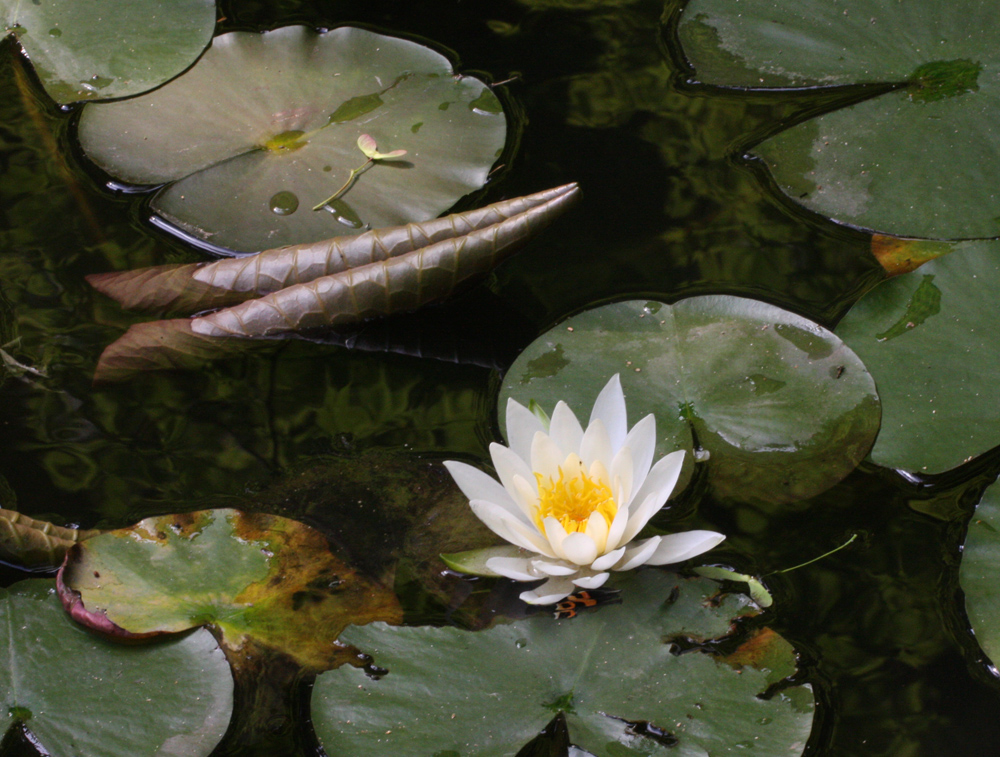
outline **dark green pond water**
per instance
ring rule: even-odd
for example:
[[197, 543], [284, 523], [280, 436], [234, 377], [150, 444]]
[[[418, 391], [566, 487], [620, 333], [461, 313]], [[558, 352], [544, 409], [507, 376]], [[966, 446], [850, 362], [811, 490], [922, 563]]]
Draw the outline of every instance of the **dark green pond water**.
[[[89, 273], [200, 258], [145, 223], [141, 203], [105, 190], [88, 175], [72, 137], [73, 112], [61, 112], [45, 97], [9, 40], [0, 45], [0, 288], [14, 315], [21, 361], [46, 368], [48, 380], [8, 379], [0, 389], [0, 491], [3, 503], [33, 517], [90, 527], [120, 527], [151, 515], [223, 505], [251, 507], [259, 493], [279, 491], [286, 476], [334, 456], [392, 449], [418, 458], [484, 460], [488, 443], [498, 438], [494, 401], [502, 371], [523, 347], [558, 320], [596, 303], [641, 297], [670, 301], [697, 293], [734, 293], [769, 301], [832, 327], [859, 295], [882, 276], [866, 236], [791, 207], [741, 155], [754, 141], [829, 104], [831, 95], [736, 94], [690, 88], [662, 19], [678, 9], [657, 1], [498, 0], [325, 2], [232, 0], [221, 3], [221, 31], [265, 29], [297, 22], [324, 28], [351, 22], [427, 40], [456, 55], [463, 72], [484, 72], [497, 81], [513, 76], [506, 103], [519, 127], [505, 166], [468, 207], [577, 180], [584, 196], [576, 208], [479, 286], [451, 303], [363, 330], [367, 351], [291, 340], [266, 353], [207, 365], [201, 372], [147, 374], [128, 383], [94, 388], [90, 382], [99, 352], [137, 319], [95, 293], [83, 279]], [[777, 600], [770, 623], [800, 651], [804, 678], [813, 684], [820, 706], [808, 754], [831, 756], [941, 757], [996, 754], [1000, 740], [1000, 692], [968, 630], [956, 574], [965, 527], [979, 494], [1000, 469], [1000, 455], [992, 453], [938, 480], [913, 481], [865, 466], [816, 499], [767, 509], [705, 497], [681, 525], [727, 533], [719, 558], [759, 575], [802, 563], [858, 535], [853, 545], [815, 564], [769, 579]], [[311, 753], [308, 729], [300, 722], [276, 728], [265, 748], [229, 739], [219, 753]], [[411, 622], [442, 622], [441, 612], [414, 592], [404, 598]], [[33, 753], [29, 746], [9, 742], [7, 753]], [[24, 575], [4, 568], [6, 585]]]

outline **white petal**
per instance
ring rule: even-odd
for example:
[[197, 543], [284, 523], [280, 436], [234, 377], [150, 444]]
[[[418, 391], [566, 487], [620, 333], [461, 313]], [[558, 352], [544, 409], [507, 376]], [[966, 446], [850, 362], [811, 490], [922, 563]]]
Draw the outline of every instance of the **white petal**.
[[638, 422], [629, 432], [623, 445], [630, 449], [633, 462], [633, 478], [632, 485], [634, 490], [638, 489], [644, 481], [652, 463], [656, 442], [656, 425], [654, 416], [649, 414]]
[[579, 451], [583, 433], [582, 426], [573, 412], [565, 402], [561, 401], [556, 404], [551, 419], [549, 434], [558, 447], [566, 453]]
[[614, 484], [614, 494], [616, 503], [625, 504], [631, 502], [631, 494], [633, 487], [633, 460], [631, 450], [627, 447], [623, 447], [614, 457], [610, 471], [611, 480]]
[[626, 406], [619, 376], [615, 374], [603, 388], [595, 402], [590, 419], [591, 424], [598, 419], [602, 421], [608, 433], [612, 450], [616, 452], [623, 445], [627, 432]]
[[646, 524], [662, 507], [663, 502], [659, 500], [658, 495], [654, 493], [649, 495], [645, 500], [640, 502], [631, 512], [627, 523], [624, 530], [619, 544], [626, 544], [634, 539]]
[[548, 543], [537, 531], [533, 526], [526, 526], [504, 510], [493, 503], [482, 500], [475, 500], [469, 503], [473, 511], [487, 527], [509, 542], [524, 549], [549, 556], [553, 556], [552, 549]]
[[549, 516], [543, 520], [544, 536], [548, 541], [552, 552], [561, 559], [566, 560], [568, 559], [562, 545], [568, 535], [560, 522], [556, 518]]
[[565, 474], [567, 479], [575, 477], [587, 473], [587, 469], [579, 455], [574, 452], [572, 452], [567, 455], [560, 465], [561, 470]]
[[485, 564], [488, 569], [500, 575], [516, 581], [534, 581], [542, 577], [535, 574], [531, 571], [531, 562], [528, 558], [505, 557], [495, 557], [487, 560]]
[[552, 578], [534, 590], [523, 592], [519, 595], [521, 600], [529, 604], [543, 605], [556, 603], [573, 592], [574, 586], [572, 582], [564, 578]]
[[[666, 456], [654, 465], [642, 487], [633, 495], [633, 502], [630, 506], [630, 518], [619, 543], [627, 543], [644, 527], [651, 517], [663, 507], [675, 485], [683, 463], [684, 451], [676, 451]], [[633, 503], [639, 503], [638, 508]]]
[[644, 564], [652, 557], [661, 541], [661, 537], [656, 536], [649, 539], [638, 542], [632, 545], [627, 549], [621, 561], [611, 569], [619, 571], [631, 570]]
[[609, 577], [609, 573], [605, 572], [590, 576], [582, 576], [573, 580], [572, 583], [576, 586], [585, 589], [596, 589], [603, 585]]
[[629, 507], [619, 504], [618, 508], [610, 526], [605, 548], [605, 551], [612, 550], [623, 544], [622, 536], [629, 520]]
[[484, 500], [474, 500], [470, 502], [470, 506], [474, 513], [490, 530], [516, 546], [533, 551], [537, 551], [530, 544], [525, 542], [517, 536], [512, 534], [509, 524], [514, 517], [494, 503]]
[[580, 455], [588, 469], [596, 461], [600, 461], [606, 470], [610, 469], [612, 458], [612, 450], [607, 429], [602, 421], [598, 420], [590, 423], [584, 433], [580, 446]]
[[606, 547], [609, 528], [606, 518], [598, 512], [592, 512], [588, 519], [585, 532], [594, 542], [597, 548], [598, 554], [604, 554]]
[[561, 545], [569, 561], [578, 565], [584, 566], [588, 566], [598, 557], [598, 551], [597, 546], [593, 539], [586, 534], [581, 532], [575, 532], [568, 535]]
[[507, 524], [512, 533], [522, 541], [531, 545], [530, 549], [547, 557], [555, 558], [556, 556], [550, 543], [537, 529], [534, 525], [529, 526], [525, 526], [519, 521], [510, 520]]
[[445, 461], [444, 465], [463, 494], [470, 500], [484, 500], [492, 502], [502, 507], [521, 519], [525, 519], [522, 508], [517, 504], [503, 485], [485, 473], [467, 464], [455, 461]]
[[510, 449], [523, 460], [530, 459], [531, 442], [536, 432], [546, 430], [537, 416], [524, 406], [512, 399], [508, 399], [506, 411], [506, 431]]
[[621, 547], [617, 549], [599, 557], [590, 565], [591, 569], [601, 571], [609, 569], [619, 561], [626, 551], [626, 547]]
[[[489, 449], [499, 480], [507, 492], [530, 520], [530, 515], [537, 500], [537, 486], [535, 478], [527, 462], [518, 456], [511, 450], [499, 444], [492, 443]], [[535, 494], [531, 501], [525, 499], [514, 482], [514, 476], [519, 476], [530, 484]]]
[[544, 574], [548, 576], [563, 576], [574, 575], [579, 572], [578, 566], [571, 566], [562, 562], [549, 562], [544, 560], [532, 559], [532, 568], [540, 574]]
[[558, 447], [552, 439], [547, 434], [540, 432], [535, 434], [531, 446], [530, 467], [535, 474], [541, 474], [543, 485], [550, 479], [558, 480], [560, 467], [565, 459], [566, 453]]
[[716, 532], [700, 530], [672, 534], [661, 537], [661, 542], [654, 555], [645, 562], [651, 565], [662, 565], [681, 562], [714, 548], [725, 539], [724, 535]]
[[608, 471], [604, 463], [600, 460], [594, 460], [589, 466], [587, 473], [591, 480], [602, 483], [610, 488], [612, 482]]
[[514, 489], [516, 502], [519, 503], [523, 502], [528, 504], [526, 515], [531, 523], [534, 523], [534, 514], [537, 510], [539, 498], [538, 493], [536, 488], [537, 482], [533, 485], [520, 474], [514, 474], [511, 480], [511, 485]]
[[655, 463], [644, 481], [633, 494], [633, 501], [641, 502], [653, 492], [663, 492], [663, 502], [665, 503], [672, 493], [682, 469], [685, 455], [685, 450], [677, 450], [667, 455]]

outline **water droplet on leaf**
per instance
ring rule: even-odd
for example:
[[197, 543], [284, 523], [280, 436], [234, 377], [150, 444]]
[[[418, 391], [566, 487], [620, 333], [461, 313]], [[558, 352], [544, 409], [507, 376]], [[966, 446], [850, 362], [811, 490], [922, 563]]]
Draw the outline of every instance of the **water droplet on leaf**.
[[273, 195], [270, 199], [269, 204], [271, 211], [278, 215], [286, 216], [290, 215], [296, 211], [299, 205], [299, 199], [293, 192], [287, 191], [282, 191]]

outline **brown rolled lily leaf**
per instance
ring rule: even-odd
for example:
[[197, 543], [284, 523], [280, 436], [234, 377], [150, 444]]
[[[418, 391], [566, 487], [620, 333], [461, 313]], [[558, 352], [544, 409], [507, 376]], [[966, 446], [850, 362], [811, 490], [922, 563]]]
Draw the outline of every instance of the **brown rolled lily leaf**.
[[392, 624], [401, 622], [402, 610], [386, 579], [365, 575], [331, 552], [325, 536], [301, 522], [272, 515], [222, 509], [148, 518], [128, 528], [111, 531], [75, 546], [60, 571], [57, 586], [65, 608], [74, 619], [100, 633], [125, 641], [181, 632], [203, 625], [211, 629], [234, 666], [250, 651], [270, 650], [284, 655], [308, 670], [319, 671], [357, 660], [357, 650], [334, 643], [347, 624], [364, 624], [377, 620]]
[[485, 274], [518, 249], [577, 197], [576, 187], [553, 199], [494, 225], [423, 247], [401, 256], [378, 261], [282, 289], [269, 295], [192, 320], [192, 332], [208, 336], [264, 336], [325, 326], [335, 326], [414, 309], [453, 294], [461, 284]]
[[11, 510], [0, 509], [0, 559], [30, 569], [38, 570], [58, 568], [63, 562], [66, 552], [78, 542], [102, 533], [96, 530], [83, 530], [60, 527], [47, 522], [33, 519]]
[[563, 205], [560, 199], [575, 196], [578, 190], [574, 183], [526, 196], [496, 203], [486, 207], [424, 222], [373, 230], [357, 236], [342, 236], [317, 242], [283, 247], [240, 258], [229, 258], [210, 263], [175, 264], [118, 272], [89, 275], [86, 279], [94, 288], [119, 302], [125, 308], [148, 312], [185, 314], [233, 305], [292, 286], [403, 255], [446, 240], [457, 239], [477, 230], [493, 226], [542, 206], [549, 208], [554, 216]]
[[[424, 240], [460, 232], [473, 222], [486, 223], [499, 211], [486, 210], [385, 231], [376, 253], [372, 236], [363, 255], [357, 247], [349, 264], [375, 259], [304, 283], [293, 284], [256, 299], [197, 318], [160, 321], [136, 325], [103, 352], [95, 373], [95, 382], [122, 380], [136, 371], [192, 367], [208, 359], [246, 350], [246, 337], [265, 337], [312, 328], [347, 325], [371, 318], [414, 309], [449, 296], [515, 252], [576, 200], [580, 191], [575, 183], [521, 199], [530, 206], [496, 223], [428, 244], [414, 242], [412, 251], [402, 238], [415, 239], [419, 227]], [[269, 286], [314, 275], [329, 263], [282, 255], [284, 273], [273, 272]], [[226, 280], [228, 286], [248, 286], [253, 279], [263, 286], [262, 273], [243, 276], [228, 268], [225, 276], [213, 274], [213, 281]], [[327, 248], [341, 250], [340, 244], [326, 243]], [[504, 203], [510, 211], [519, 201]], [[343, 244], [356, 244], [363, 236]]]

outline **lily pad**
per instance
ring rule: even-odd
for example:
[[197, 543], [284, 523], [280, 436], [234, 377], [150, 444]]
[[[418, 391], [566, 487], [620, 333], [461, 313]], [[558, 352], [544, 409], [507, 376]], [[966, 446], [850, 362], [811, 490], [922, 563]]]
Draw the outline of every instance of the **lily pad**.
[[[78, 135], [87, 156], [110, 174], [131, 185], [169, 184], [152, 197], [151, 208], [168, 227], [207, 247], [224, 250], [255, 251], [429, 219], [441, 214], [464, 195], [482, 187], [505, 142], [506, 119], [499, 101], [481, 80], [455, 74], [447, 58], [417, 43], [346, 26], [322, 34], [299, 25], [263, 33], [235, 32], [218, 36], [196, 66], [171, 83], [139, 99], [84, 107]], [[341, 197], [317, 212], [311, 209], [335, 193], [367, 159], [357, 144], [362, 135], [370, 135], [383, 153], [405, 148], [405, 157], [372, 162]]]
[[119, 0], [46, 0], [42, 2], [24, 2], [20, 0], [0, 0], [0, 19], [21, 44], [48, 94], [59, 103], [133, 96], [154, 88], [178, 75], [195, 61], [209, 43], [215, 28], [216, 0], [136, 0], [124, 3]]
[[835, 87], [851, 84], [892, 84], [896, 89], [875, 88], [876, 97], [798, 124], [758, 144], [752, 152], [766, 162], [780, 189], [797, 203], [842, 223], [895, 235], [944, 239], [988, 238], [1000, 235], [1000, 219], [995, 200], [1000, 172], [1000, 132], [994, 127], [1000, 110], [1000, 61], [995, 38], [995, 8], [978, 0], [960, 0], [954, 3], [900, 3], [895, 0], [858, 0], [847, 7], [821, 0], [692, 0], [682, 13], [678, 31], [682, 45], [701, 83], [740, 88]]
[[708, 602], [717, 585], [705, 579], [684, 580], [663, 571], [643, 571], [625, 584], [622, 602], [558, 622], [547, 614], [477, 632], [446, 628], [391, 627], [381, 624], [347, 629], [344, 639], [371, 654], [384, 674], [372, 679], [359, 669], [345, 667], [319, 676], [313, 693], [312, 720], [326, 753], [387, 755], [456, 754], [489, 757], [514, 754], [560, 712], [565, 716], [571, 742], [597, 757], [640, 754], [682, 757], [726, 753], [748, 747], [767, 755], [801, 755], [813, 721], [813, 696], [808, 686], [791, 687], [767, 697], [759, 696], [796, 669], [792, 648], [773, 631], [754, 637], [729, 659], [696, 652], [679, 655], [665, 639], [675, 637], [703, 641], [727, 635], [734, 619], [751, 611], [739, 594]]
[[853, 470], [869, 451], [879, 425], [879, 403], [873, 380], [858, 357], [832, 333], [811, 321], [772, 305], [740, 297], [716, 295], [689, 298], [670, 305], [657, 302], [630, 301], [594, 308], [564, 321], [537, 339], [519, 356], [505, 376], [498, 403], [502, 409], [511, 397], [525, 405], [534, 399], [548, 412], [562, 399], [572, 408], [589, 408], [609, 376], [620, 372], [631, 424], [650, 412], [656, 416], [658, 441], [657, 458], [677, 449], [708, 451], [709, 482], [718, 495], [782, 503], [810, 497], [829, 488]]
[[56, 594], [54, 581], [33, 579], [0, 590], [0, 625], [5, 663], [0, 669], [0, 713], [4, 732], [17, 722], [23, 723], [47, 754], [137, 757], [141, 755], [209, 755], [228, 728], [233, 706], [233, 682], [225, 657], [210, 633], [204, 630], [153, 645], [123, 646], [99, 639], [67, 617]]
[[1000, 660], [1000, 485], [995, 483], [986, 489], [969, 525], [961, 561], [959, 578], [965, 597], [965, 608], [977, 642], [996, 667]]
[[354, 659], [352, 651], [332, 643], [349, 622], [362, 624], [376, 619], [397, 622], [401, 614], [394, 593], [377, 581], [363, 576], [333, 555], [321, 533], [299, 522], [264, 514], [247, 514], [232, 510], [216, 510], [149, 518], [129, 528], [112, 531], [79, 544], [71, 551], [59, 576], [63, 601], [75, 619], [105, 633], [128, 638], [177, 633], [206, 624], [215, 629], [229, 655], [237, 657], [245, 641], [283, 652], [308, 669], [323, 670]]
[[955, 252], [923, 264], [918, 270], [895, 277], [876, 286], [857, 302], [836, 328], [836, 333], [862, 359], [876, 380], [883, 405], [883, 423], [870, 457], [879, 465], [924, 474], [935, 474], [950, 470], [1000, 444], [1000, 398], [995, 379], [1000, 372], [1000, 359], [994, 339], [1000, 324], [996, 295], [1000, 282], [1000, 242], [975, 241], [958, 244]]

